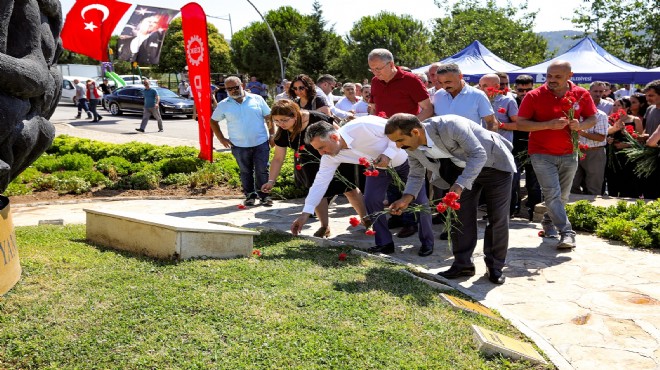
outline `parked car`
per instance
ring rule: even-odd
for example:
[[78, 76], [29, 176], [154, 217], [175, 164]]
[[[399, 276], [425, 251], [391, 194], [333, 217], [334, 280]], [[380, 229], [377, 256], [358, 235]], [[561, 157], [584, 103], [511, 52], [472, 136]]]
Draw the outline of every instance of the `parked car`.
[[[141, 85], [142, 83], [142, 78], [144, 78], [144, 76], [134, 75], [119, 75], [119, 77], [123, 79], [126, 83], [126, 85]], [[151, 86], [159, 86], [157, 80], [155, 80], [147, 78], [150, 82]]]
[[[113, 115], [120, 115], [126, 112], [133, 112], [142, 113], [144, 106], [144, 86], [140, 85], [130, 85], [116, 89], [112, 94], [103, 96], [104, 106], [107, 106], [109, 111]], [[159, 87], [151, 87], [157, 91], [160, 97], [159, 109], [162, 117], [170, 117], [176, 115], [184, 115], [189, 118], [192, 118], [194, 104], [192, 100], [186, 99], [167, 89]]]

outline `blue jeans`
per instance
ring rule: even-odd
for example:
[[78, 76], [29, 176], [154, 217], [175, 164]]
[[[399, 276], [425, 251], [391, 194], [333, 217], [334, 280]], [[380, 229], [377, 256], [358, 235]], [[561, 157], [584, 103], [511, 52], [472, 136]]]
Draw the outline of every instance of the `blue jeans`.
[[81, 115], [82, 110], [83, 110], [89, 115], [90, 115], [90, 111], [88, 105], [88, 100], [85, 98], [82, 98], [78, 99], [77, 107], [78, 111], [78, 115]]
[[243, 192], [248, 198], [257, 196], [263, 198], [268, 195], [260, 190], [263, 184], [268, 181], [269, 171], [269, 159], [270, 147], [268, 141], [254, 147], [242, 147], [232, 146], [231, 151], [237, 162], [239, 167], [242, 187]]
[[90, 99], [89, 102], [89, 109], [90, 111], [93, 115], [94, 120], [98, 120], [97, 121], [102, 117], [98, 114], [97, 109], [97, 105], [99, 104], [100, 100], [98, 99]]
[[574, 154], [559, 156], [543, 154], [532, 154], [530, 157], [539, 185], [540, 183], [546, 206], [547, 212], [544, 216], [544, 220], [551, 220], [561, 234], [568, 233], [574, 234], [565, 210], [565, 206], [568, 200], [572, 184], [578, 165], [578, 160]]

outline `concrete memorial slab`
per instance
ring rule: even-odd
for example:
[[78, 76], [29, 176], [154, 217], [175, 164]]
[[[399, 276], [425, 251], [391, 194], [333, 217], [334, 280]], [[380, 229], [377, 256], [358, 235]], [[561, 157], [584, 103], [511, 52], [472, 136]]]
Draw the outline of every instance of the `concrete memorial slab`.
[[7, 292], [19, 281], [21, 274], [21, 269], [13, 223], [11, 215], [11, 211], [8, 198], [0, 196], [0, 296]]
[[474, 303], [466, 300], [449, 295], [440, 293], [441, 299], [443, 299], [453, 307], [453, 308], [471, 312], [489, 317], [494, 319], [501, 320], [498, 316], [494, 314], [491, 310], [482, 305], [478, 303]]
[[518, 360], [526, 360], [535, 363], [547, 364], [546, 360], [535, 350], [531, 344], [519, 341], [475, 325], [472, 325], [476, 342], [479, 350], [487, 355], [502, 354], [503, 356]]
[[253, 247], [253, 236], [259, 234], [258, 232], [240, 228], [221, 225], [216, 225], [201, 221], [180, 218], [171, 216], [103, 209], [84, 209], [86, 216], [86, 235], [88, 240], [111, 248], [118, 249], [162, 259], [186, 259], [198, 257], [224, 258], [247, 257], [251, 255]]

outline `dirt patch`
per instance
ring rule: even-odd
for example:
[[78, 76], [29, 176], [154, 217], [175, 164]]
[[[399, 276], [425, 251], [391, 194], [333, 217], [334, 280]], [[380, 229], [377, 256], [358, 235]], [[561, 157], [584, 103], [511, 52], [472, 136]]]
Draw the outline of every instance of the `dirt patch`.
[[78, 195], [72, 194], [65, 194], [61, 195], [54, 191], [40, 191], [27, 195], [13, 196], [9, 197], [11, 204], [25, 204], [47, 202], [86, 200], [102, 199], [107, 198], [126, 198], [165, 197], [179, 198], [202, 197], [233, 197], [242, 198], [242, 192], [238, 189], [234, 188], [217, 186], [210, 188], [201, 188], [191, 189], [187, 187], [176, 187], [172, 186], [151, 190], [122, 190], [100, 189], [83, 194]]

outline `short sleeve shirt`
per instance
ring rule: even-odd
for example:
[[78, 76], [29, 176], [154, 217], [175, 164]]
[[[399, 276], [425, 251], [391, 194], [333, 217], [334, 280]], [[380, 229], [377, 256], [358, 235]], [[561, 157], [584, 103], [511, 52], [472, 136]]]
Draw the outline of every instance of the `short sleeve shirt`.
[[430, 98], [428, 92], [419, 78], [415, 75], [409, 72], [403, 71], [397, 66], [397, 71], [394, 77], [390, 81], [386, 82], [373, 77], [371, 84], [371, 97], [370, 102], [375, 104], [376, 113], [384, 112], [388, 118], [397, 113], [407, 113], [417, 115], [420, 111], [419, 103]]
[[650, 135], [654, 133], [660, 125], [660, 109], [656, 106], [650, 106], [647, 111], [644, 117], [645, 127], [645, 132]]
[[270, 114], [270, 109], [261, 96], [245, 92], [245, 97], [241, 103], [236, 102], [233, 98], [229, 97], [219, 102], [211, 117], [215, 121], [220, 121], [226, 118], [227, 126], [228, 136], [233, 145], [244, 148], [257, 146], [267, 141], [269, 136], [265, 123], [264, 117]]
[[[566, 113], [562, 109], [560, 101], [564, 97], [557, 97], [548, 89], [546, 83], [542, 86], [527, 93], [521, 104], [518, 115], [519, 117], [539, 122], [544, 122], [559, 118], [566, 117]], [[573, 148], [571, 137], [570, 129], [567, 125], [564, 129], [556, 130], [546, 130], [532, 131], [529, 136], [528, 153], [533, 154], [566, 155], [573, 153]], [[569, 81], [569, 91], [574, 95], [579, 97], [575, 105], [575, 117], [584, 119], [592, 116], [596, 114], [596, 107], [588, 91], [576, 85]]]
[[469, 119], [478, 124], [482, 124], [482, 118], [493, 114], [494, 113], [490, 102], [486, 94], [482, 91], [466, 84], [465, 84], [459, 93], [454, 97], [449, 93], [443, 89], [436, 92], [434, 96], [434, 111], [435, 115], [440, 115], [455, 114]]
[[151, 88], [149, 89], [145, 89], [143, 90], [144, 102], [144, 107], [147, 108], [152, 108], [156, 106], [156, 100], [158, 96], [158, 92], [155, 89]]

